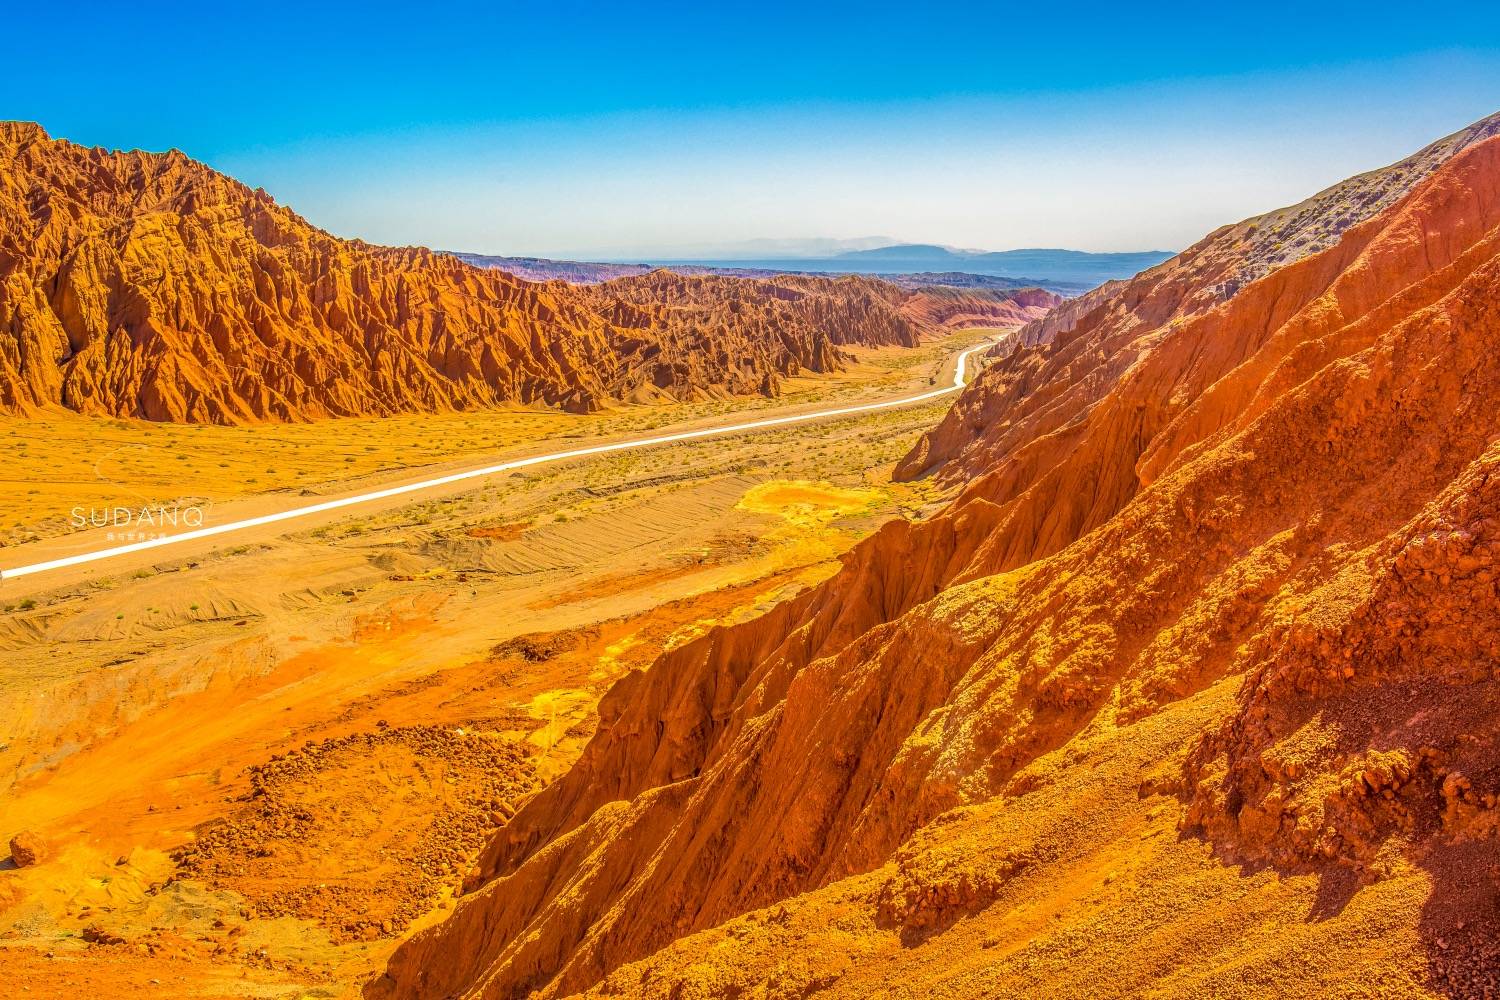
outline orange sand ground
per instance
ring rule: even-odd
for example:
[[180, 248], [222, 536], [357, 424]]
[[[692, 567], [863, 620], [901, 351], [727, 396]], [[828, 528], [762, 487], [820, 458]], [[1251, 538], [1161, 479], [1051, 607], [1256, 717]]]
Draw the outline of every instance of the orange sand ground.
[[[1, 673], [0, 832], [40, 831], [51, 856], [37, 867], [0, 872], [0, 960], [26, 995], [66, 997], [86, 988], [150, 996], [340, 996], [377, 971], [400, 936], [446, 916], [482, 845], [538, 784], [564, 773], [593, 729], [597, 699], [617, 678], [720, 624], [744, 620], [831, 574], [835, 557], [885, 519], [927, 503], [927, 488], [890, 484], [889, 468], [938, 410], [920, 407], [868, 419], [565, 467], [279, 539], [267, 537], [218, 555], [32, 595], [0, 625], [8, 665]], [[874, 397], [926, 382], [941, 359], [988, 332], [972, 332], [915, 352], [867, 352], [848, 374], [798, 387], [785, 404]], [[454, 418], [436, 415], [365, 428], [384, 455]], [[303, 425], [265, 430], [304, 437], [313, 463], [343, 447], [345, 429], [330, 423], [321, 439]], [[658, 423], [676, 410], [641, 408], [575, 419], [580, 427], [604, 420]], [[198, 466], [245, 428], [206, 428], [203, 454], [178, 441]], [[541, 415], [496, 414], [475, 420], [515, 428]], [[157, 435], [177, 429], [126, 425], [113, 433]], [[248, 486], [227, 474], [215, 487], [230, 495]], [[27, 461], [56, 464], [67, 457], [58, 450]]]

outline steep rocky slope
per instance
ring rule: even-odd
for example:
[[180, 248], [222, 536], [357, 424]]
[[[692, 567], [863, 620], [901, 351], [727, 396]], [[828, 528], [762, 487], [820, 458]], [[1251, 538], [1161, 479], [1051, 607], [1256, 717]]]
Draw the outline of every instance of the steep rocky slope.
[[956, 328], [980, 326], [1023, 326], [1057, 307], [1063, 300], [1053, 293], [1039, 288], [1017, 289], [1004, 296], [997, 296], [984, 289], [932, 285], [914, 288], [903, 300], [900, 308], [903, 314], [923, 328]]
[[[951, 480], [991, 468], [998, 454], [1016, 452], [1024, 442], [1040, 442], [1099, 400], [1134, 361], [1143, 336], [1205, 314], [1273, 271], [1331, 247], [1349, 230], [1387, 209], [1458, 152], [1500, 133], [1500, 115], [1492, 115], [1391, 166], [1347, 179], [1298, 204], [1218, 229], [1184, 252], [1129, 281], [1114, 281], [1066, 302], [1026, 326], [991, 354], [1006, 356], [1004, 364], [989, 365], [978, 381], [904, 463], [898, 474], [911, 479], [934, 467]], [[1047, 382], [1047, 393], [1032, 394], [1032, 387]]]
[[[581, 290], [561, 283], [536, 284], [418, 248], [386, 248], [336, 239], [257, 192], [181, 155], [107, 151], [51, 140], [36, 124], [0, 122], [0, 411], [25, 412], [55, 403], [84, 413], [218, 423], [465, 409], [513, 402], [591, 411], [610, 401], [776, 392], [781, 377], [806, 369], [827, 372], [841, 363], [840, 344], [909, 345], [932, 330], [921, 293], [863, 278], [685, 279], [661, 272]], [[1033, 318], [1058, 299], [1050, 293], [996, 291], [967, 289], [959, 322], [991, 316], [1009, 323]]]
[[1418, 178], [1366, 176], [1358, 189], [1383, 191], [1378, 209], [1261, 274], [1250, 245], [1216, 238], [1116, 290], [1044, 344], [1013, 354], [962, 395], [967, 440], [925, 448], [912, 463], [946, 462], [970, 482], [956, 501], [929, 521], [891, 523], [851, 553], [835, 578], [752, 622], [716, 630], [619, 682], [601, 706], [599, 730], [571, 772], [533, 797], [491, 846], [454, 915], [403, 945], [368, 996], [526, 995], [733, 996], [1490, 996], [1500, 989], [1500, 728], [1500, 144], [1491, 121], [1433, 156]]

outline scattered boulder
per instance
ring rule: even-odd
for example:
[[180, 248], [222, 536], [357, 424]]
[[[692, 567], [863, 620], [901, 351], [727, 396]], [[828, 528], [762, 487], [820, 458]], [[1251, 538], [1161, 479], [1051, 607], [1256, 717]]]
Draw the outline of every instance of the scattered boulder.
[[34, 865], [45, 859], [50, 852], [48, 843], [38, 834], [32, 831], [22, 831], [13, 836], [9, 842], [10, 856], [17, 867], [26, 867]]

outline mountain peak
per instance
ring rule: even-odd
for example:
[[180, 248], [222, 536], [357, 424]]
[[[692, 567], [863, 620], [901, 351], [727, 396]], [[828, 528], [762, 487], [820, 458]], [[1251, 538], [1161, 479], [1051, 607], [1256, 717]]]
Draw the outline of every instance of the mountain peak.
[[28, 121], [14, 120], [0, 121], [0, 141], [11, 146], [42, 141], [50, 141], [50, 136], [39, 123]]
[[[226, 424], [413, 412], [443, 412], [517, 402], [586, 412], [620, 400], [648, 402], [712, 395], [775, 395], [782, 378], [803, 370], [830, 372], [846, 360], [841, 345], [914, 345], [929, 331], [978, 319], [1023, 323], [1056, 302], [1003, 289], [965, 288], [962, 303], [934, 303], [932, 293], [874, 280], [787, 276], [765, 281], [652, 273], [591, 288], [526, 282], [503, 270], [474, 268], [449, 255], [338, 239], [256, 191], [181, 153], [108, 152], [48, 138], [38, 124], [11, 121], [0, 126], [0, 315], [7, 316], [14, 349], [0, 352], [0, 412], [30, 412], [57, 404], [90, 414]], [[706, 334], [717, 349], [701, 349]]]

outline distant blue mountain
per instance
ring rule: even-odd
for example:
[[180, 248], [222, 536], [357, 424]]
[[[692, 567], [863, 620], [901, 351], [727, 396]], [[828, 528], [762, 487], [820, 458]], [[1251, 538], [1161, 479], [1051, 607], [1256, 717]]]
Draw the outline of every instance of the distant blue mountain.
[[956, 250], [936, 245], [907, 244], [840, 253], [834, 260], [850, 268], [868, 269], [874, 273], [940, 268], [947, 270], [1007, 277], [1023, 277], [1039, 280], [1062, 280], [1095, 285], [1114, 279], [1132, 276], [1173, 256], [1170, 251], [1148, 251], [1113, 253], [1098, 253], [1061, 249], [1023, 249], [995, 252]]
[[850, 259], [873, 260], [896, 259], [935, 261], [944, 261], [960, 259], [965, 256], [966, 252], [938, 245], [922, 244], [896, 244], [888, 246], [859, 250], [844, 251], [836, 256], [840, 259]]
[[869, 274], [920, 284], [945, 284], [969, 287], [1021, 287], [1038, 284], [1064, 295], [1075, 295], [1110, 280], [1130, 277], [1172, 256], [1168, 251], [1097, 253], [1060, 249], [1024, 249], [995, 252], [959, 249], [929, 244], [901, 244], [847, 251], [820, 257], [802, 256], [715, 259], [685, 258], [585, 262], [458, 253], [459, 257], [476, 266], [501, 268], [533, 281], [560, 279], [577, 283], [594, 283], [663, 267], [682, 273], [715, 272], [733, 276], [764, 277], [779, 273], [822, 274]]
[[[524, 279], [534, 281], [561, 280], [576, 284], [595, 284], [624, 277], [648, 273], [658, 265], [639, 263], [569, 261], [530, 257], [497, 256], [451, 251], [454, 256], [476, 267], [504, 270]], [[907, 287], [939, 286], [1009, 290], [1040, 286], [1064, 296], [1078, 295], [1092, 287], [1091, 283], [1053, 279], [1039, 279], [947, 271], [943, 272], [924, 271], [916, 272], [880, 271], [882, 279]], [[769, 278], [782, 274], [827, 275], [868, 272], [833, 269], [814, 270], [786, 268], [769, 269], [728, 264], [716, 267], [695, 263], [677, 263], [665, 268], [681, 274], [715, 274], [732, 277]]]
[[826, 257], [743, 259], [653, 259], [647, 263], [668, 267], [691, 265], [744, 270], [874, 274], [890, 275], [940, 271], [1020, 279], [1045, 285], [1067, 285], [1073, 289], [1092, 287], [1114, 279], [1130, 277], [1173, 256], [1171, 251], [1099, 253], [1059, 249], [1024, 249], [994, 252], [957, 249], [927, 244], [900, 244], [870, 249], [849, 251]]

